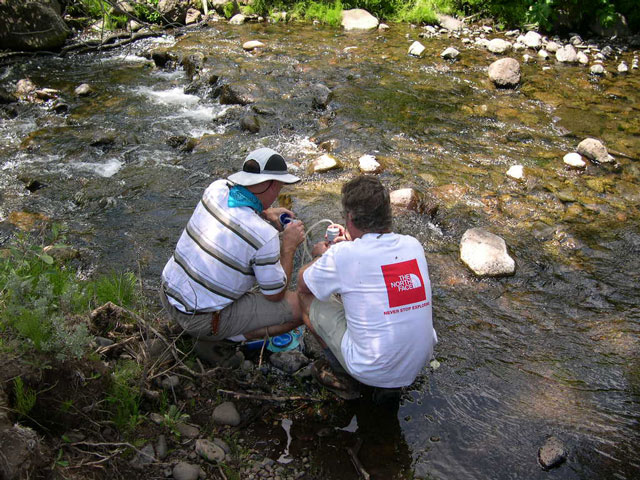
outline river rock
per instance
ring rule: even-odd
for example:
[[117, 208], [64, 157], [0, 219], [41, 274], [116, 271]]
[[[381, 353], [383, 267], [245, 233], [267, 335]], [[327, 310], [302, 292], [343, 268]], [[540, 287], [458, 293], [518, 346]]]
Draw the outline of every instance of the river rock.
[[239, 13], [235, 15], [229, 20], [229, 24], [236, 25], [241, 25], [245, 23], [246, 19], [245, 15]]
[[412, 188], [404, 188], [396, 190], [390, 192], [390, 200], [392, 207], [404, 210], [416, 210], [418, 206], [419, 202], [419, 196], [417, 192]]
[[564, 462], [566, 458], [566, 451], [564, 445], [558, 438], [551, 436], [546, 441], [538, 450], [538, 460], [540, 465], [544, 470], [548, 470], [557, 466]]
[[16, 0], [3, 0], [0, 5], [0, 49], [19, 51], [26, 50], [56, 50], [63, 46], [70, 32], [67, 26], [58, 12], [47, 2]]
[[574, 168], [585, 168], [586, 163], [583, 158], [580, 154], [575, 152], [571, 152], [566, 154], [563, 158], [563, 162], [567, 165]]
[[460, 256], [462, 261], [478, 276], [493, 276], [510, 275], [515, 272], [515, 262], [508, 254], [505, 241], [500, 237], [482, 228], [473, 228], [466, 231], [461, 239], [460, 246]]
[[501, 54], [507, 52], [511, 47], [511, 43], [500, 38], [496, 38], [489, 41], [486, 48], [492, 53]]
[[617, 69], [619, 73], [627, 73], [629, 70], [628, 65], [626, 64], [627, 63], [623, 61], [618, 65]]
[[334, 169], [340, 168], [341, 166], [340, 162], [336, 158], [329, 154], [324, 154], [318, 158], [314, 160], [312, 164], [313, 172], [318, 173], [322, 173]]
[[259, 120], [257, 116], [252, 114], [249, 114], [242, 117], [240, 121], [240, 126], [242, 130], [247, 131], [251, 133], [258, 133], [260, 130], [260, 125]]
[[580, 51], [577, 54], [577, 58], [579, 63], [582, 65], [587, 65], [589, 62], [589, 57], [584, 52]]
[[542, 44], [542, 36], [538, 32], [532, 31], [528, 31], [521, 41], [529, 48], [537, 49], [541, 48]]
[[365, 10], [363, 9], [342, 10], [342, 19], [341, 24], [345, 30], [370, 30], [378, 28], [379, 23], [378, 19]]
[[453, 47], [449, 47], [441, 53], [441, 57], [445, 59], [449, 59], [453, 60], [457, 58], [459, 56], [460, 52], [456, 49]]
[[492, 63], [489, 67], [488, 71], [489, 77], [497, 87], [504, 88], [515, 88], [519, 83], [521, 78], [520, 71], [520, 65], [518, 61], [512, 58], [503, 58]]
[[200, 431], [198, 426], [189, 424], [182, 422], [177, 422], [176, 425], [176, 429], [180, 434], [183, 437], [190, 439], [196, 438], [200, 435]]
[[563, 63], [576, 63], [578, 60], [577, 53], [573, 45], [567, 45], [562, 47], [556, 51], [556, 61]]
[[440, 14], [436, 14], [437, 19], [441, 27], [453, 32], [462, 30], [464, 26], [464, 22], [453, 17], [448, 15]]
[[322, 110], [326, 109], [331, 100], [332, 92], [326, 85], [322, 84], [316, 84], [311, 87], [312, 99], [312, 107], [315, 109]]
[[257, 40], [246, 41], [242, 46], [242, 48], [247, 51], [251, 51], [256, 49], [265, 47], [265, 44]]
[[601, 63], [596, 63], [590, 67], [590, 73], [594, 75], [604, 75], [606, 71], [604, 67]]
[[85, 83], [84, 83], [80, 85], [74, 90], [74, 94], [79, 97], [91, 95], [93, 92], [92, 88], [89, 84]]
[[275, 352], [270, 357], [270, 362], [277, 368], [287, 373], [291, 374], [297, 371], [304, 366], [309, 363], [309, 359], [301, 352], [297, 350]]
[[554, 41], [550, 41], [545, 45], [545, 49], [550, 53], [556, 53], [562, 46], [558, 43]]
[[232, 402], [224, 402], [216, 407], [213, 412], [212, 417], [215, 424], [222, 425], [226, 425], [235, 426], [239, 425], [241, 419], [239, 414], [235, 406]]
[[198, 10], [194, 8], [189, 8], [186, 13], [185, 18], [185, 23], [186, 25], [190, 25], [196, 23], [201, 19], [202, 15], [202, 13]]
[[166, 24], [178, 24], [183, 25], [185, 24], [187, 12], [190, 7], [190, 0], [159, 0], [157, 4], [157, 9], [160, 14], [161, 20]]
[[197, 439], [195, 445], [195, 450], [198, 455], [206, 460], [210, 462], [220, 462], [224, 461], [225, 453], [223, 449], [215, 443], [207, 439]]
[[359, 158], [359, 168], [363, 173], [372, 174], [378, 173], [382, 170], [381, 165], [376, 159], [373, 155], [364, 155]]
[[408, 52], [409, 55], [417, 57], [421, 57], [425, 51], [425, 47], [419, 42], [418, 41], [414, 41], [410, 46]]
[[200, 466], [192, 464], [185, 462], [178, 462], [174, 467], [172, 471], [172, 475], [175, 480], [197, 480], [200, 475]]
[[37, 89], [37, 87], [30, 79], [26, 78], [18, 81], [16, 85], [15, 95], [22, 99], [26, 99], [34, 94]]
[[605, 146], [599, 140], [592, 138], [587, 138], [580, 142], [577, 147], [577, 152], [582, 155], [597, 163], [609, 163], [614, 162], [614, 158], [609, 154]]
[[538, 50], [537, 56], [546, 60], [547, 60], [550, 58], [550, 54], [548, 53], [546, 49], [542, 48], [543, 49]]
[[247, 105], [255, 102], [255, 98], [253, 94], [253, 87], [255, 86], [245, 83], [236, 83], [232, 84], [226, 84], [221, 86], [219, 90], [219, 98], [220, 104], [227, 105]]
[[164, 434], [160, 434], [158, 438], [155, 446], [156, 458], [159, 460], [163, 460], [166, 456], [168, 452], [168, 448], [166, 438]]
[[521, 180], [523, 177], [523, 166], [521, 165], [514, 165], [510, 167], [506, 173], [507, 175], [508, 176], [517, 180]]

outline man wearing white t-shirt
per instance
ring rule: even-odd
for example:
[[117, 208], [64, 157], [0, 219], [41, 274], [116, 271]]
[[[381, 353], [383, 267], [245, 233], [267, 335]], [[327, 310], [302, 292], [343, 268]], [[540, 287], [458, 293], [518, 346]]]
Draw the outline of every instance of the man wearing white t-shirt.
[[426, 259], [422, 245], [413, 237], [391, 232], [392, 218], [389, 194], [377, 178], [372, 176], [359, 176], [342, 187], [342, 202], [346, 223], [346, 232], [333, 245], [322, 241], [313, 247], [314, 261], [301, 269], [298, 278], [298, 292], [304, 322], [322, 341], [349, 375], [365, 385], [387, 389], [394, 389], [410, 385], [431, 357], [437, 338], [432, 322], [431, 289]]

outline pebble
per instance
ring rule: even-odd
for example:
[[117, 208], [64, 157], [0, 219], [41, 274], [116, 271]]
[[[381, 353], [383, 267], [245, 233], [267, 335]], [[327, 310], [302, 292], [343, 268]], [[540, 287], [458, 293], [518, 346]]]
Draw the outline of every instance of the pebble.
[[514, 165], [510, 167], [506, 173], [509, 177], [519, 180], [523, 178], [523, 166], [521, 165]]
[[359, 158], [359, 167], [362, 172], [371, 174], [374, 173], [379, 173], [381, 169], [381, 165], [380, 164], [373, 155], [364, 155]]
[[200, 466], [196, 465], [185, 462], [180, 462], [175, 465], [172, 471], [173, 478], [176, 480], [195, 480], [199, 478], [200, 474]]
[[594, 75], [604, 75], [605, 73], [605, 69], [603, 65], [601, 64], [595, 64], [590, 67], [590, 73]]
[[235, 406], [232, 402], [224, 402], [216, 407], [213, 412], [212, 417], [215, 424], [222, 425], [226, 425], [235, 426], [239, 425], [241, 419], [239, 414]]
[[409, 55], [417, 57], [421, 57], [425, 51], [425, 47], [419, 42], [418, 41], [414, 41], [409, 48], [408, 53]]
[[551, 435], [546, 441], [545, 444], [540, 447], [538, 451], [538, 460], [541, 466], [544, 470], [548, 470], [561, 464], [566, 458], [566, 454], [565, 447], [559, 439]]
[[224, 461], [225, 457], [225, 453], [223, 449], [215, 443], [207, 439], [196, 439], [195, 449], [196, 453], [201, 457], [210, 462], [220, 462]]
[[575, 152], [571, 152], [566, 154], [563, 158], [563, 162], [567, 165], [576, 168], [584, 168], [586, 165], [586, 163], [581, 155]]

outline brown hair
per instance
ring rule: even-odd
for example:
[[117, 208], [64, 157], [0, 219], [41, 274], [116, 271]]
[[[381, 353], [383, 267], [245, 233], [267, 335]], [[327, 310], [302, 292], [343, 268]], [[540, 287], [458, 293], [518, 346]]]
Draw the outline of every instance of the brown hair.
[[359, 229], [366, 233], [382, 233], [390, 230], [392, 225], [392, 217], [389, 193], [377, 178], [373, 176], [364, 175], [354, 178], [342, 186], [342, 204], [345, 214], [350, 213], [353, 224]]

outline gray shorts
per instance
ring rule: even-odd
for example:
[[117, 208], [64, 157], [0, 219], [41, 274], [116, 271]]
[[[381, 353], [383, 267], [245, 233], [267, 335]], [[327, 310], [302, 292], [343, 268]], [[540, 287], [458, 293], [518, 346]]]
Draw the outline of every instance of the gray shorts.
[[314, 299], [310, 307], [309, 315], [309, 319], [314, 331], [321, 337], [346, 371], [349, 372], [341, 348], [341, 342], [347, 328], [345, 313], [343, 304], [337, 298], [333, 297], [328, 301], [324, 302]]
[[292, 310], [286, 299], [276, 302], [269, 301], [261, 293], [249, 292], [233, 303], [220, 311], [220, 317], [217, 336], [212, 334], [212, 312], [189, 314], [181, 312], [170, 304], [164, 292], [160, 290], [160, 295], [163, 306], [173, 320], [177, 323], [192, 337], [205, 340], [216, 341], [242, 334], [259, 328], [282, 324], [293, 320]]

